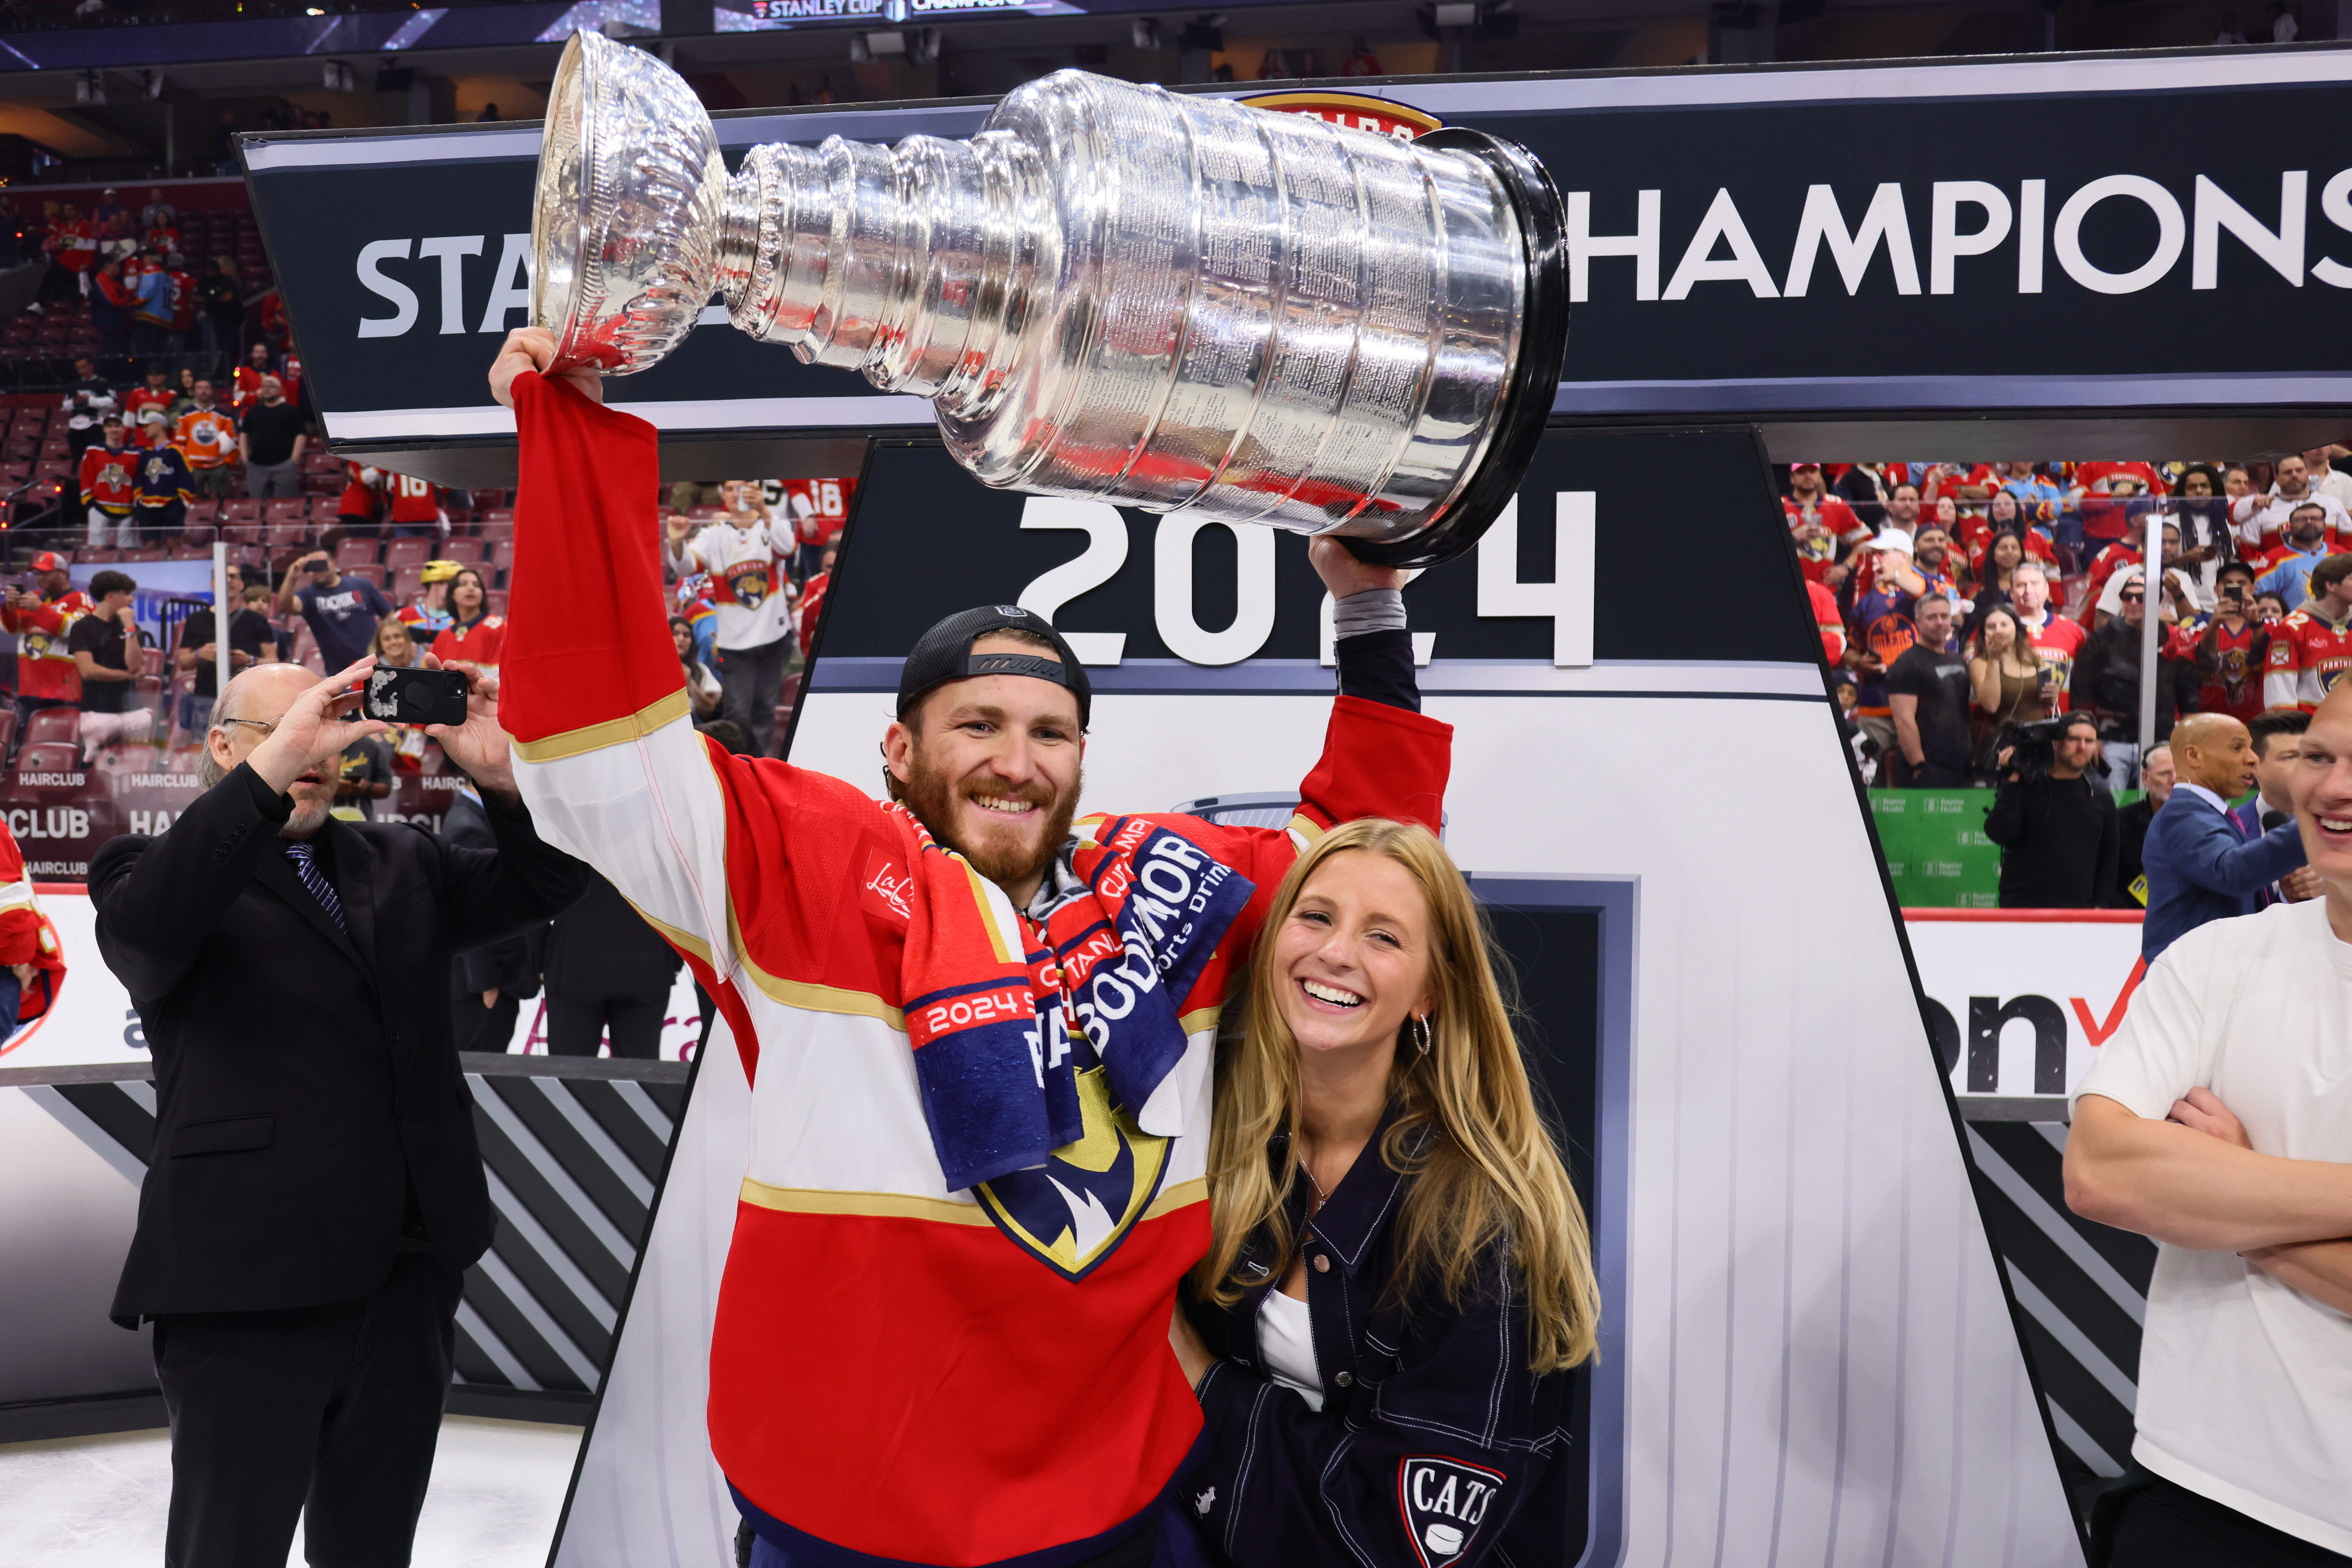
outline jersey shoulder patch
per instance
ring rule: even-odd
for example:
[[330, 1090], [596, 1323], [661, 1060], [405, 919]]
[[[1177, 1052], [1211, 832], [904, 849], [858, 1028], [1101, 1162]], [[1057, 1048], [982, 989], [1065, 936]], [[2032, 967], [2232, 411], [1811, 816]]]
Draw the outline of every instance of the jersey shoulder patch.
[[1407, 1456], [1400, 1461], [1397, 1484], [1401, 1514], [1412, 1551], [1422, 1568], [1444, 1568], [1465, 1556], [1507, 1477], [1499, 1471], [1444, 1456]]

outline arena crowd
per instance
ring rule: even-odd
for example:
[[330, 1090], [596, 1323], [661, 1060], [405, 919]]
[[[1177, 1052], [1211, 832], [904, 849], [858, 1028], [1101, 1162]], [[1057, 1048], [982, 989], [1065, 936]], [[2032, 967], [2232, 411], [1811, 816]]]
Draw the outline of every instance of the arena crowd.
[[[2185, 716], [2225, 714], [2252, 731], [2260, 820], [2285, 810], [2283, 777], [2314, 707], [2352, 664], [2352, 474], [2334, 466], [2347, 449], [2331, 446], [2263, 462], [1793, 463], [1781, 476], [1783, 504], [1835, 685], [1843, 734], [1866, 782], [1895, 789], [1995, 788], [1984, 831], [2003, 851], [2003, 905], [2137, 907], [2140, 841], [2178, 777], [2167, 737]], [[2140, 756], [2140, 712], [2151, 538], [2158, 553], [2156, 745]]]

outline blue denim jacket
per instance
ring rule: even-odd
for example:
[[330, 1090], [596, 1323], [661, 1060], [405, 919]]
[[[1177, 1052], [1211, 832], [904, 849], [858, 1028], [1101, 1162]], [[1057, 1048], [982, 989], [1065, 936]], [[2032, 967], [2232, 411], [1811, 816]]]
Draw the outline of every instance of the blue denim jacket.
[[[1321, 1412], [1264, 1374], [1256, 1330], [1259, 1306], [1289, 1267], [1259, 1235], [1244, 1248], [1241, 1272], [1256, 1281], [1231, 1310], [1188, 1301], [1187, 1312], [1217, 1360], [1199, 1383], [1207, 1448], [1177, 1491], [1175, 1508], [1235, 1568], [1360, 1563], [1369, 1568], [1468, 1568], [1480, 1563], [1550, 1567], [1569, 1561], [1568, 1467], [1554, 1461], [1566, 1447], [1571, 1375], [1530, 1373], [1524, 1303], [1497, 1245], [1480, 1262], [1477, 1287], [1458, 1308], [1428, 1285], [1401, 1305], [1385, 1300], [1394, 1261], [1394, 1223], [1413, 1179], [1389, 1169], [1379, 1152], [1394, 1108], [1313, 1221], [1306, 1221], [1307, 1183], [1292, 1181], [1288, 1207], [1293, 1235], [1303, 1235], [1311, 1330], [1325, 1396]], [[1291, 1165], [1286, 1138], [1268, 1150], [1278, 1174]]]

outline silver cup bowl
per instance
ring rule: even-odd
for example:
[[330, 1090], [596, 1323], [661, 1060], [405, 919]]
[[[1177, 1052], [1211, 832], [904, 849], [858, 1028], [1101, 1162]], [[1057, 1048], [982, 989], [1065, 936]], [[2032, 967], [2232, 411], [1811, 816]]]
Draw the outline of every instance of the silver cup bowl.
[[929, 398], [950, 453], [989, 486], [1339, 535], [1365, 559], [1423, 566], [1466, 550], [1514, 492], [1549, 411], [1565, 345], [1567, 306], [1559, 202], [1539, 163], [1515, 143], [1457, 129], [1406, 142], [1218, 99], [1064, 70], [1014, 90], [971, 139], [759, 145], [727, 176], [709, 119], [687, 85], [650, 54], [583, 32], [568, 45], [552, 89], [534, 214], [534, 321], [556, 331], [562, 361], [627, 374], [667, 355], [715, 293], [738, 329], [814, 362], [860, 371], [877, 387]]

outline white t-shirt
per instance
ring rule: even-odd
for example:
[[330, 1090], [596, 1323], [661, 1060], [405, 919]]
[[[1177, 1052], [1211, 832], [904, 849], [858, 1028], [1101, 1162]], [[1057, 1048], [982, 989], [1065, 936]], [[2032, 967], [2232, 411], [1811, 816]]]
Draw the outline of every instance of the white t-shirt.
[[1323, 1388], [1312, 1338], [1308, 1303], [1290, 1298], [1276, 1288], [1265, 1295], [1258, 1320], [1258, 1336], [1261, 1362], [1276, 1383], [1299, 1394], [1313, 1410], [1320, 1411], [1323, 1405]]
[[[2156, 1474], [2272, 1526], [2339, 1553], [2352, 1553], [2352, 1318], [2277, 1282], [2233, 1252], [2193, 1250], [2159, 1242], [2142, 1338], [2134, 1455]], [[2292, 1158], [2352, 1163], [2352, 947], [2333, 936], [2324, 897], [2207, 924], [2179, 938], [2148, 969], [2121, 1025], [2074, 1095], [2102, 1094], [2146, 1118], [2163, 1119], [2191, 1087], [2206, 1086], [2238, 1117], [2256, 1152]]]
[[2231, 515], [2248, 556], [2263, 548], [2283, 541], [2293, 510], [2314, 502], [2322, 507], [2332, 537], [2340, 538], [2352, 530], [2352, 515], [2336, 496], [2307, 487], [2305, 495], [2292, 498], [2279, 496], [2274, 489], [2267, 495], [2242, 497], [2231, 504]]
[[709, 574], [717, 621], [714, 642], [721, 649], [750, 649], [764, 646], [792, 633], [790, 601], [780, 562], [789, 557], [793, 546], [788, 527], [772, 527], [764, 520], [744, 529], [720, 520], [706, 526], [685, 545], [681, 557], [686, 569]]

